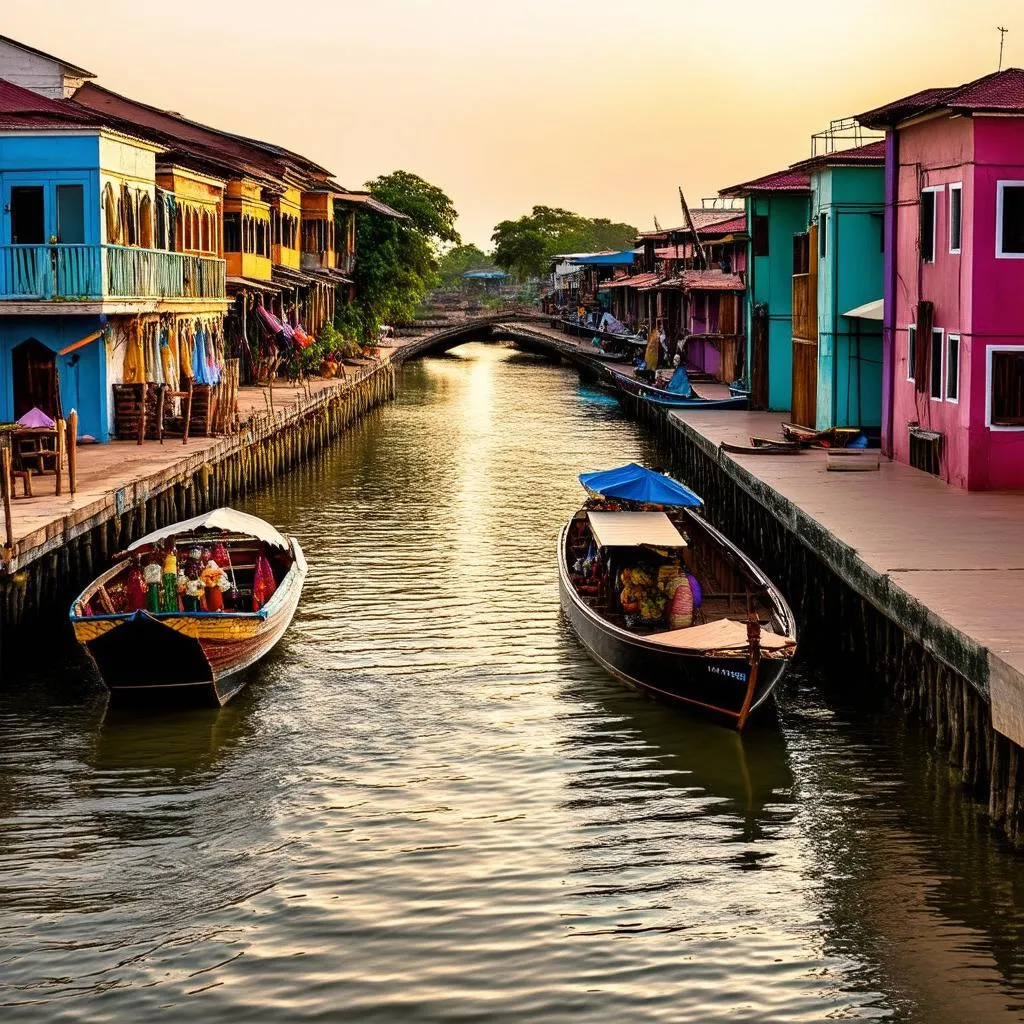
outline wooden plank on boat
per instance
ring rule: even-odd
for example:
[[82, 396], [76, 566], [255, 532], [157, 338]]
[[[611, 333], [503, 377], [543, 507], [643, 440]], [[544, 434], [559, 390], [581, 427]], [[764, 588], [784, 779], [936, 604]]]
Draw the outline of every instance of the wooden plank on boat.
[[[697, 651], [742, 650], [748, 648], [747, 623], [729, 619], [720, 619], [706, 624], [649, 635], [644, 639], [679, 649]], [[782, 650], [795, 646], [795, 640], [763, 630], [760, 636], [760, 647], [765, 650]]]
[[801, 455], [808, 450], [797, 445], [785, 444], [763, 444], [747, 446], [721, 442], [720, 449], [731, 454], [748, 455]]

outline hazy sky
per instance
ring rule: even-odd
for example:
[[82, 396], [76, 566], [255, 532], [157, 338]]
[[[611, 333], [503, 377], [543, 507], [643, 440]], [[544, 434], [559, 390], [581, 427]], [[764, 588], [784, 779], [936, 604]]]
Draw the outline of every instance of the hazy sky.
[[655, 214], [663, 225], [680, 221], [676, 188], [681, 183], [690, 201], [809, 155], [809, 135], [829, 122], [927, 86], [956, 84], [997, 69], [999, 24], [1009, 27], [1004, 66], [1024, 65], [1024, 4], [1019, 0], [742, 0], [577, 0], [304, 0], [300, 3], [223, 0], [177, 0], [159, 5], [133, 0], [2, 0], [1, 32], [90, 69], [106, 87], [217, 126], [282, 144], [326, 164], [348, 188], [395, 168], [412, 170], [446, 189], [460, 211], [464, 238], [486, 246], [495, 223], [545, 203], [649, 227]]

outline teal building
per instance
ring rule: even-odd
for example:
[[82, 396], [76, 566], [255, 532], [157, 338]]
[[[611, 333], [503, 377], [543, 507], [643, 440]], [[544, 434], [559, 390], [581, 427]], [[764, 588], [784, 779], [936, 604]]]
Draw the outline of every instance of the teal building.
[[794, 403], [794, 420], [823, 429], [833, 426], [854, 426], [879, 430], [882, 420], [882, 303], [884, 272], [884, 235], [885, 153], [884, 140], [805, 161], [793, 167], [810, 175], [810, 207], [805, 246], [808, 250], [802, 267], [794, 267], [794, 285], [797, 270], [806, 270], [817, 279], [804, 292], [794, 287], [794, 302], [804, 293], [810, 297], [809, 319], [816, 316], [816, 367], [808, 366], [808, 374], [814, 371], [814, 381], [800, 382], [798, 369], [794, 376], [794, 392], [806, 393], [810, 400], [807, 415], [798, 419]]
[[810, 176], [805, 170], [787, 169], [723, 190], [721, 195], [745, 198], [748, 235], [746, 304], [749, 335], [746, 357], [746, 378], [751, 391], [751, 407], [789, 412], [792, 402], [793, 364], [793, 280], [794, 238], [807, 230], [810, 200]]

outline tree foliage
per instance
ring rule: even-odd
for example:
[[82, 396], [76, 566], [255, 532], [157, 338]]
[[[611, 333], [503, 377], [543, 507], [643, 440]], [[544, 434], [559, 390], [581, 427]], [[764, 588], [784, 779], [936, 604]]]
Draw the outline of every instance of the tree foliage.
[[438, 254], [442, 244], [459, 244], [461, 240], [455, 226], [458, 211], [443, 190], [408, 171], [398, 170], [370, 181], [366, 186], [372, 196], [411, 218], [406, 222], [368, 210], [357, 212], [356, 300], [339, 309], [334, 322], [341, 332], [354, 333], [365, 341], [374, 341], [382, 324], [411, 319], [421, 299], [438, 281]]
[[452, 287], [460, 283], [463, 274], [469, 271], [480, 270], [492, 270], [497, 268], [493, 259], [474, 244], [471, 243], [450, 248], [439, 260], [439, 274], [442, 287]]
[[638, 232], [636, 227], [604, 218], [588, 218], [561, 208], [534, 206], [531, 213], [514, 220], [504, 220], [497, 225], [491, 237], [495, 244], [494, 261], [498, 266], [522, 279], [545, 275], [551, 257], [559, 253], [631, 249]]

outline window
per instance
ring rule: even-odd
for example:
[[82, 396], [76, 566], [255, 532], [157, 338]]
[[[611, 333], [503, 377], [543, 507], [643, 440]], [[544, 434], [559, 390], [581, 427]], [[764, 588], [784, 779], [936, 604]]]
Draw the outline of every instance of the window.
[[997, 428], [1024, 428], [1024, 349], [1011, 346], [991, 346], [988, 351], [988, 407], [987, 424]]
[[935, 328], [932, 332], [931, 345], [929, 351], [929, 369], [930, 397], [934, 400], [942, 400], [942, 379], [944, 336], [944, 330]]
[[949, 252], [953, 254], [961, 253], [962, 223], [962, 185], [958, 183], [950, 185], [949, 192]]
[[958, 402], [959, 367], [960, 357], [960, 335], [949, 333], [947, 337], [946, 382], [945, 397], [948, 402]]
[[934, 262], [935, 256], [935, 190], [926, 190], [921, 193], [920, 202], [920, 254], [922, 262]]
[[224, 250], [228, 252], [241, 252], [241, 215], [236, 212], [226, 212], [223, 218]]
[[45, 243], [43, 186], [17, 186], [11, 188], [9, 203], [11, 239], [13, 245], [40, 245]]
[[793, 275], [809, 273], [810, 255], [810, 236], [807, 232], [800, 234], [793, 235]]
[[85, 244], [84, 222], [84, 189], [82, 185], [57, 185], [56, 190], [57, 220], [58, 241], [63, 244]]
[[756, 215], [753, 219], [753, 253], [754, 257], [769, 256], [769, 217], [761, 215]]
[[916, 325], [909, 325], [907, 329], [908, 334], [907, 361], [907, 380], [912, 382], [916, 380], [915, 367], [916, 337]]
[[819, 258], [823, 259], [826, 257], [827, 247], [826, 243], [828, 218], [826, 213], [820, 213], [818, 220], [818, 231], [819, 253]]
[[999, 258], [1024, 258], [1024, 181], [999, 181], [997, 187], [996, 255]]

